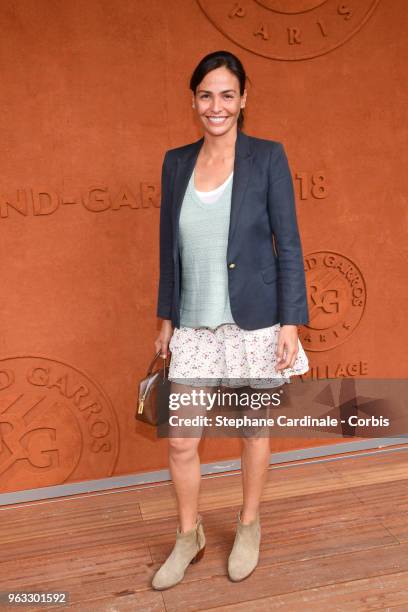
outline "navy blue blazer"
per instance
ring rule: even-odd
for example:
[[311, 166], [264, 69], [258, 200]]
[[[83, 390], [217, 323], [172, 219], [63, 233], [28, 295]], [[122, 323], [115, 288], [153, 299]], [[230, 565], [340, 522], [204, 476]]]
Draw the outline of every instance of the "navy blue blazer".
[[[303, 256], [297, 221], [293, 183], [284, 147], [281, 142], [249, 136], [238, 129], [236, 141], [229, 232], [225, 264], [228, 275], [228, 283], [231, 313], [236, 324], [243, 329], [252, 330], [271, 326], [275, 324], [308, 324], [309, 318]], [[201, 147], [204, 141], [204, 136], [195, 142], [169, 150], [165, 153], [162, 169], [160, 224], [160, 275], [157, 305], [157, 316], [164, 319], [171, 319], [173, 326], [180, 328], [181, 260], [179, 250], [179, 220], [182, 202]]]

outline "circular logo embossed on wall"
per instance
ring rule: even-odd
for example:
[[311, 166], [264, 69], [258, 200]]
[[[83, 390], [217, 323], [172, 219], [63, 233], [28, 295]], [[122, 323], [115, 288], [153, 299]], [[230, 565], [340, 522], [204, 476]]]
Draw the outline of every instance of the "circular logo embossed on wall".
[[1, 436], [0, 459], [0, 482], [2, 491], [15, 491], [27, 488], [51, 486], [67, 482], [99, 478], [111, 475], [115, 467], [119, 449], [119, 429], [116, 415], [108, 397], [99, 385], [78, 369], [56, 360], [33, 356], [20, 356], [0, 360], [0, 426]]
[[273, 59], [284, 60], [303, 60], [322, 55], [340, 46], [357, 33], [370, 17], [380, 0], [349, 0], [343, 3], [336, 0], [239, 0], [235, 1], [223, 0], [196, 0], [209, 20], [226, 36], [241, 47], [259, 55]]
[[306, 279], [308, 290], [309, 324], [300, 328], [299, 337], [304, 348], [313, 351], [324, 351], [334, 348], [347, 340], [357, 326], [364, 312], [366, 301], [366, 286], [362, 275], [355, 263], [345, 256], [335, 252], [323, 251], [310, 254], [305, 257]]

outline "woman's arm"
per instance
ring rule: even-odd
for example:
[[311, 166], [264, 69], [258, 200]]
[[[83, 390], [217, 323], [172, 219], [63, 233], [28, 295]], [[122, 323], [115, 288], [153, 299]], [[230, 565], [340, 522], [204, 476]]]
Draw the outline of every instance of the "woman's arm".
[[275, 142], [270, 155], [268, 200], [268, 207], [278, 258], [278, 299], [280, 326], [305, 324], [309, 322], [309, 316], [307, 300], [307, 293], [302, 248], [299, 233], [296, 212], [293, 182], [283, 143]]

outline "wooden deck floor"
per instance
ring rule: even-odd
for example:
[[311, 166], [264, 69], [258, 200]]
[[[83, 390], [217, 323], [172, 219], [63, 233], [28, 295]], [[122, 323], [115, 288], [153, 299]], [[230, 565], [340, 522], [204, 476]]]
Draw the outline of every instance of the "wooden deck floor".
[[[171, 484], [161, 483], [157, 485], [0, 508], [1, 556], [0, 590], [63, 591], [70, 592], [70, 609], [89, 611], [150, 611], [185, 612], [198, 610], [237, 611], [346, 611], [389, 610], [395, 612], [408, 610], [408, 450], [398, 450], [320, 462], [311, 462], [270, 469], [261, 509], [262, 539], [259, 565], [255, 572], [241, 583], [231, 583], [226, 576], [226, 561], [235, 536], [236, 514], [241, 502], [241, 473], [202, 478], [200, 510], [203, 515], [207, 544], [205, 555], [199, 563], [189, 567], [182, 583], [166, 591], [156, 592], [150, 588], [151, 576], [170, 552], [175, 540], [176, 517], [174, 492]], [[41, 608], [25, 607], [18, 609], [37, 610]]]

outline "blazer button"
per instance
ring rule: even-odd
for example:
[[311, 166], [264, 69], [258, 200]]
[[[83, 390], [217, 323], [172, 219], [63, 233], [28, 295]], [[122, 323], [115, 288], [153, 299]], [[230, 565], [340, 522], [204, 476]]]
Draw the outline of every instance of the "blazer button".
[[236, 266], [236, 264], [234, 263], [230, 263], [228, 267], [231, 269], [235, 268]]

